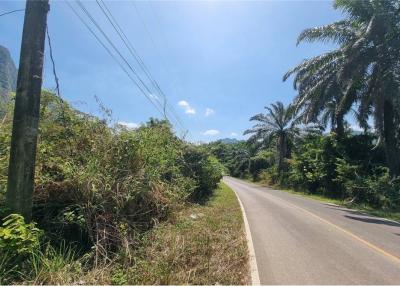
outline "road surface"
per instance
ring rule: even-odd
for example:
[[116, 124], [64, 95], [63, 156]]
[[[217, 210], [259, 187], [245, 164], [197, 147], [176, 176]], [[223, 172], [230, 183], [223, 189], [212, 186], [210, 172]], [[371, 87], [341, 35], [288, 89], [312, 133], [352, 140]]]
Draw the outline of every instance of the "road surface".
[[245, 209], [252, 237], [261, 284], [400, 284], [400, 224], [375, 217], [361, 214], [356, 211], [317, 201], [296, 195], [259, 186], [226, 176], [223, 181], [232, 188], [238, 195]]

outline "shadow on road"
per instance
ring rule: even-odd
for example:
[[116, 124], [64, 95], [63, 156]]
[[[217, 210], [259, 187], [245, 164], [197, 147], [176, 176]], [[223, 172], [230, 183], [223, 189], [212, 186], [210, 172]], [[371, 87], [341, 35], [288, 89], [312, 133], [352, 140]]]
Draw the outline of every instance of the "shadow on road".
[[365, 217], [357, 217], [349, 215], [345, 215], [345, 217], [351, 219], [368, 223], [380, 224], [392, 226], [400, 227], [400, 224], [398, 223], [386, 220], [378, 219], [379, 218]]
[[[324, 203], [327, 207], [331, 209], [336, 210], [350, 214], [348, 215], [344, 215], [346, 218], [363, 222], [377, 224], [400, 227], [400, 223], [399, 223], [392, 221], [379, 218], [372, 215], [366, 214], [357, 210], [347, 209], [341, 206], [331, 204], [327, 203]], [[399, 235], [400, 237], [400, 234], [395, 234]]]

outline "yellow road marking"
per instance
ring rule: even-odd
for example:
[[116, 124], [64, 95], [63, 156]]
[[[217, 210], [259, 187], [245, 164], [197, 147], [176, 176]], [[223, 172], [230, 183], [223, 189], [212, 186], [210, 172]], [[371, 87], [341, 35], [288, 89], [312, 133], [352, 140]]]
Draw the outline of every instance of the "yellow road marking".
[[[351, 237], [383, 255], [393, 260], [398, 263], [400, 263], [400, 257], [397, 256], [392, 254], [377, 246], [369, 242], [349, 231], [327, 220], [322, 218], [315, 214], [305, 209], [291, 203], [281, 198], [271, 195], [272, 196], [277, 199], [282, 201], [287, 204], [302, 211], [323, 222], [350, 236]], [[242, 184], [243, 186], [247, 187], [249, 187], [244, 184]]]
[[377, 246], [369, 242], [349, 231], [327, 220], [322, 218], [315, 214], [305, 209], [284, 200], [280, 198], [278, 198], [278, 199], [283, 201], [292, 206], [306, 213], [307, 213], [317, 219], [339, 230], [371, 248], [380, 253], [390, 258], [395, 261], [395, 262], [400, 263], [400, 257], [397, 256], [392, 254]]

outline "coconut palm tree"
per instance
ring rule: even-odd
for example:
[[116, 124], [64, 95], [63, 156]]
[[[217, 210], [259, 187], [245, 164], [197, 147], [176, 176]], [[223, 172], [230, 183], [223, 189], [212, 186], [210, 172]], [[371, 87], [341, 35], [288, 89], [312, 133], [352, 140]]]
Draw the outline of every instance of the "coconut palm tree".
[[283, 103], [279, 101], [270, 105], [270, 107], [266, 106], [265, 108], [267, 112], [258, 114], [250, 118], [250, 121], [254, 121], [259, 122], [252, 127], [252, 128], [245, 131], [243, 135], [252, 134], [248, 142], [261, 142], [265, 145], [269, 145], [272, 141], [276, 141], [277, 161], [278, 171], [281, 172], [285, 166], [284, 160], [288, 157], [288, 145], [296, 136], [300, 135], [301, 130], [298, 126], [299, 122], [295, 115], [294, 109], [292, 105], [285, 107]]
[[[331, 41], [340, 47], [333, 51], [306, 61], [288, 72], [284, 79], [295, 73], [295, 87], [300, 91], [295, 103], [296, 108], [304, 108], [314, 121], [321, 111], [329, 107], [328, 103], [336, 96], [336, 128], [340, 130], [341, 121], [346, 113], [350, 111], [353, 105], [357, 103], [359, 118], [365, 123], [371, 113], [374, 119], [374, 125], [379, 137], [379, 142], [383, 145], [386, 152], [387, 164], [393, 176], [400, 175], [400, 160], [396, 159], [400, 156], [399, 135], [396, 131], [396, 114], [400, 112], [396, 106], [400, 93], [400, 2], [396, 0], [368, 0], [364, 1], [342, 0], [336, 0], [334, 6], [347, 14], [347, 19], [324, 26], [305, 30], [299, 35], [298, 42]], [[328, 87], [337, 82], [337, 88], [330, 92]]]

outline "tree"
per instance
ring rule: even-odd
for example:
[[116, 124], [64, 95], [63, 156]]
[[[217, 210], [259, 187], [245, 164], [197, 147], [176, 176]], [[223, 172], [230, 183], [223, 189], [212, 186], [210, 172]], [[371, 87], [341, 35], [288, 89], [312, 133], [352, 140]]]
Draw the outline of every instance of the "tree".
[[342, 0], [335, 0], [334, 7], [348, 14], [346, 19], [325, 26], [307, 29], [300, 34], [298, 42], [330, 41], [338, 45], [338, 49], [306, 61], [288, 72], [285, 78], [295, 73], [295, 85], [299, 90], [299, 94], [295, 103], [296, 107], [320, 111], [326, 109], [333, 95], [328, 95], [328, 87], [337, 83], [336, 93], [337, 105], [335, 113], [337, 129], [341, 129], [341, 121], [346, 113], [350, 111], [353, 105], [357, 104], [358, 109], [357, 113], [361, 124], [365, 125], [369, 116], [373, 115], [375, 128], [379, 137], [379, 143], [383, 144], [385, 149], [387, 164], [390, 169], [392, 176], [400, 175], [400, 162], [397, 158], [400, 154], [399, 141], [400, 137], [396, 130], [396, 115], [399, 111], [396, 106], [400, 93], [400, 2], [396, 0], [381, 1], [377, 0], [362, 1]]
[[294, 88], [298, 90], [298, 94], [294, 100], [293, 104], [297, 111], [301, 111], [299, 117], [305, 124], [312, 123], [319, 123], [325, 127], [329, 124], [332, 131], [336, 132], [340, 138], [343, 136], [344, 128], [344, 116], [352, 106], [346, 106], [346, 110], [340, 109], [340, 103], [344, 95], [337, 78], [338, 68], [342, 60], [342, 56], [340, 52], [329, 53], [306, 60], [297, 66], [288, 71], [284, 76], [283, 80], [286, 81], [291, 75], [295, 75], [294, 82]]
[[239, 148], [235, 148], [232, 153], [231, 170], [232, 175], [242, 178], [246, 175], [249, 170], [250, 159], [250, 155], [249, 151], [246, 147], [245, 149], [245, 144], [242, 144], [242, 146], [238, 145]]
[[250, 121], [257, 121], [258, 123], [251, 128], [245, 131], [244, 134], [253, 134], [249, 139], [250, 142], [262, 142], [264, 146], [269, 144], [273, 141], [276, 141], [277, 161], [278, 171], [281, 172], [284, 168], [285, 164], [284, 161], [288, 156], [288, 143], [293, 140], [295, 136], [300, 135], [300, 129], [298, 126], [299, 121], [297, 119], [292, 104], [286, 107], [279, 101], [270, 105], [272, 107], [264, 107], [267, 111], [265, 114], [261, 113], [250, 118]]

